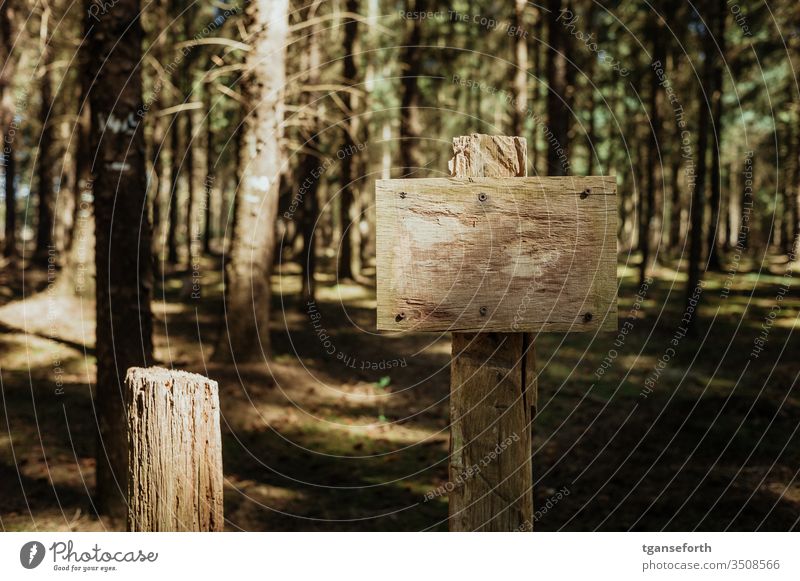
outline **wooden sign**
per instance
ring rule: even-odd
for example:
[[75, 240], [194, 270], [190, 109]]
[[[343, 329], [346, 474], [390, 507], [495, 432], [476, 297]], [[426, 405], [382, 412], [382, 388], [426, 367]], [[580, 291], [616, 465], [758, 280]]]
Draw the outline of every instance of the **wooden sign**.
[[379, 180], [376, 187], [377, 213], [377, 325], [380, 330], [504, 332], [530, 332], [609, 331], [617, 329], [617, 293], [616, 256], [617, 210], [615, 177], [455, 178]]

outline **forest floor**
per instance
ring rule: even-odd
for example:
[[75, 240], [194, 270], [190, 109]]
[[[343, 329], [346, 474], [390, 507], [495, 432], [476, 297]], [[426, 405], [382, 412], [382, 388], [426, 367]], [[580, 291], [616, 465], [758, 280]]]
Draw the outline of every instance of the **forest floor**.
[[[695, 336], [678, 338], [674, 353], [669, 350], [684, 314], [684, 275], [661, 265], [647, 291], [638, 288], [633, 270], [620, 268], [619, 324], [630, 330], [615, 347], [616, 335], [548, 334], [536, 338], [540, 409], [534, 426], [535, 530], [787, 530], [800, 528], [800, 394], [794, 389], [800, 364], [800, 342], [796, 333], [800, 300], [795, 286], [779, 300], [785, 265], [777, 259], [759, 274], [707, 275]], [[274, 276], [273, 357], [267, 362], [232, 366], [213, 363], [210, 358], [223, 320], [219, 261], [208, 258], [203, 266], [203, 298], [193, 300], [186, 291], [186, 273], [173, 273], [159, 280], [153, 310], [156, 321], [156, 357], [160, 364], [202, 373], [220, 382], [227, 530], [447, 530], [447, 496], [425, 502], [425, 493], [447, 482], [450, 340], [447, 334], [378, 335], [375, 331], [375, 296], [369, 285], [341, 284], [321, 275], [315, 307], [300, 301], [298, 268], [290, 263]], [[95, 418], [92, 406], [94, 303], [49, 291], [45, 271], [4, 267], [0, 277], [0, 528], [4, 530], [118, 530], [122, 524], [97, 518], [92, 503]], [[772, 320], [762, 353], [753, 353], [767, 320]], [[733, 281], [729, 296], [722, 289]], [[642, 389], [648, 379], [653, 392]]]

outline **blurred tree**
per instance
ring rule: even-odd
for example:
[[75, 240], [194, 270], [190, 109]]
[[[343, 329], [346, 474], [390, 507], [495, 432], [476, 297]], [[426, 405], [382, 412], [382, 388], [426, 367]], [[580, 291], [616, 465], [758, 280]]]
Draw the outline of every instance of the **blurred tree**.
[[128, 367], [152, 365], [152, 319], [150, 307], [152, 279], [150, 255], [150, 226], [148, 218], [144, 128], [136, 114], [142, 106], [142, 87], [141, 70], [143, 34], [140, 23], [140, 5], [138, 0], [116, 0], [116, 5], [90, 27], [91, 76], [95, 80], [90, 90], [91, 101], [96, 241], [96, 351], [97, 369], [96, 408], [98, 412], [97, 493], [98, 508], [113, 515], [125, 515], [126, 506], [127, 466], [127, 445], [122, 397], [125, 374]]

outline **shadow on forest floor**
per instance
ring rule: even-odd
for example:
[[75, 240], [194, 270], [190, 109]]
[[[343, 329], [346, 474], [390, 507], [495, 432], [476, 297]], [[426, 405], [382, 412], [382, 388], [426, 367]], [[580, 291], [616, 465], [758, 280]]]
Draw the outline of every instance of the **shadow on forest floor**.
[[[800, 343], [795, 335], [800, 298], [790, 290], [758, 356], [752, 355], [763, 324], [777, 300], [780, 275], [737, 275], [729, 296], [723, 299], [726, 274], [708, 275], [696, 337], [682, 338], [669, 350], [683, 315], [683, 281], [665, 267], [644, 294], [641, 311], [632, 310], [637, 287], [631, 271], [621, 271], [619, 322], [630, 330], [615, 346], [616, 335], [544, 334], [535, 340], [540, 371], [540, 410], [535, 423], [534, 466], [537, 530], [797, 530], [800, 516], [800, 400], [794, 392]], [[209, 362], [221, 320], [221, 284], [213, 260], [205, 263], [203, 299], [190, 300], [181, 275], [165, 276], [154, 304], [157, 358], [161, 363], [205, 374], [220, 382], [222, 415], [227, 529], [237, 530], [446, 530], [446, 496], [425, 502], [425, 493], [447, 482], [450, 338], [448, 334], [376, 335], [373, 290], [353, 284], [335, 285], [321, 277], [317, 301], [312, 307], [299, 301], [299, 277], [293, 264], [275, 277], [274, 355], [270, 361], [233, 367]], [[93, 381], [93, 304], [40, 293], [22, 301], [17, 290], [0, 297], [0, 352], [3, 408], [0, 455], [0, 524], [4, 530], [96, 530], [120, 526], [96, 517], [89, 492], [93, 487], [94, 416], [90, 394]], [[17, 281], [3, 280], [6, 289], [21, 289]]]

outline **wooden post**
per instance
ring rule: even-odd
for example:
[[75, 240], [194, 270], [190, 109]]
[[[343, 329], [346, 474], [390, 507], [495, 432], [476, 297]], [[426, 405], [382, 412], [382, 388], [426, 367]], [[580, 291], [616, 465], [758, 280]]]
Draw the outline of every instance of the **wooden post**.
[[221, 439], [219, 416], [218, 386], [216, 382], [196, 374], [159, 368], [134, 368], [128, 369], [126, 379], [126, 407], [128, 423], [128, 506], [127, 527], [129, 531], [221, 531], [223, 527], [223, 485]]
[[611, 176], [526, 177], [527, 150], [523, 137], [474, 135], [455, 138], [450, 178], [379, 180], [376, 184], [377, 245], [377, 329], [386, 332], [452, 331], [451, 397], [450, 528], [454, 531], [518, 531], [533, 530], [531, 426], [537, 407], [536, 373], [531, 332], [611, 332], [617, 329], [616, 232], [616, 182]]
[[[449, 496], [449, 523], [451, 531], [516, 531], [533, 530], [533, 495], [531, 422], [535, 412], [537, 392], [533, 342], [523, 333], [454, 333], [452, 337], [451, 387], [451, 433], [450, 482], [456, 486]], [[454, 156], [449, 165], [453, 177], [525, 177], [527, 173], [527, 147], [525, 138], [474, 134], [453, 138]]]

